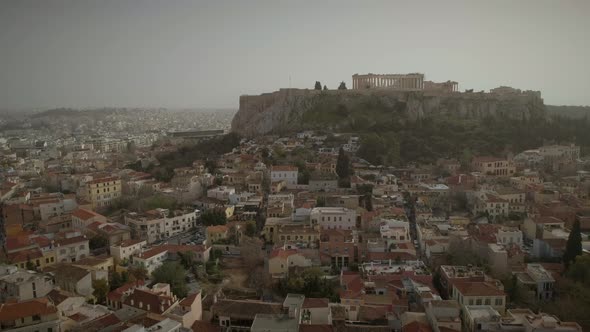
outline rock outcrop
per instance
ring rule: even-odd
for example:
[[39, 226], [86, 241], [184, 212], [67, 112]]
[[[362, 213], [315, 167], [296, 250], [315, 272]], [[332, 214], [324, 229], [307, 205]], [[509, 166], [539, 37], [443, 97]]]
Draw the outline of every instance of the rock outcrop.
[[262, 94], [257, 96], [240, 96], [240, 109], [232, 120], [232, 131], [246, 137], [268, 134], [279, 134], [307, 129], [342, 130], [353, 128], [360, 122], [366, 123], [378, 122], [380, 117], [399, 117], [407, 121], [437, 115], [464, 118], [482, 118], [486, 116], [505, 116], [519, 119], [524, 117], [545, 116], [545, 107], [540, 93], [530, 92], [515, 94], [502, 94], [465, 92], [441, 93], [424, 91], [416, 92], [398, 91], [386, 89], [352, 90], [336, 90], [324, 91], [300, 89], [282, 89], [275, 92]]

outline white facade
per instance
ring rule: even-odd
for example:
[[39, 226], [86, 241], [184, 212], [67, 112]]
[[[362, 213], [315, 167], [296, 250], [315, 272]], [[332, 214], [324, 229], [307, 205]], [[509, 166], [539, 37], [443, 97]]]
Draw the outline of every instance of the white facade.
[[207, 190], [207, 197], [217, 199], [222, 201], [226, 201], [229, 200], [230, 195], [235, 194], [235, 188], [231, 187], [222, 186], [218, 187], [217, 187]]
[[326, 229], [338, 229], [351, 230], [356, 228], [356, 222], [357, 214], [355, 210], [339, 207], [317, 207], [311, 210], [310, 217], [313, 225], [320, 225], [321, 228]]
[[298, 175], [298, 168], [289, 166], [272, 166], [270, 174], [271, 178], [271, 182], [285, 181], [287, 188], [291, 188], [297, 185]]

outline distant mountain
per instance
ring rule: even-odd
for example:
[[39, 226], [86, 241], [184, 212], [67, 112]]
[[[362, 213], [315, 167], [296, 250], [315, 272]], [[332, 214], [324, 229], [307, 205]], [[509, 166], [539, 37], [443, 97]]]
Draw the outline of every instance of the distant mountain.
[[546, 105], [546, 110], [549, 115], [555, 115], [562, 116], [570, 118], [579, 119], [583, 118], [586, 116], [590, 116], [590, 106], [568, 106], [560, 105], [562, 106], [550, 105]]

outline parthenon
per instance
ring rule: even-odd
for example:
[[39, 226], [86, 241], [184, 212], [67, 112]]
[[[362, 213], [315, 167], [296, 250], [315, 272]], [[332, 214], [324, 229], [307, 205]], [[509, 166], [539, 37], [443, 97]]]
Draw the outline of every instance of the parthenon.
[[445, 92], [458, 92], [458, 83], [453, 81], [448, 81], [440, 83], [437, 83], [429, 81], [424, 81], [424, 74], [419, 73], [401, 74], [374, 74], [371, 73], [363, 75], [355, 74], [352, 77], [352, 89], [362, 89], [385, 88], [403, 91], [421, 91], [423, 90]]
[[423, 90], [424, 74], [419, 73], [401, 74], [374, 74], [370, 73], [365, 75], [360, 75], [356, 74], [352, 76], [353, 89], [386, 88], [384, 87], [402, 90]]

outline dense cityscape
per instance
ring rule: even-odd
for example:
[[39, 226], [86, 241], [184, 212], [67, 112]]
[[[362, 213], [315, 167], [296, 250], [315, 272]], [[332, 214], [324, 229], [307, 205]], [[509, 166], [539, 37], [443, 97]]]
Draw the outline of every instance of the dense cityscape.
[[0, 115], [0, 331], [37, 332], [95, 331], [110, 332], [580, 332], [590, 330], [590, 135], [589, 107], [555, 106], [546, 101], [546, 92], [499, 82], [483, 90], [474, 88], [458, 78], [437, 80], [422, 72], [337, 74], [351, 79], [325, 84], [322, 73], [306, 78], [307, 86], [275, 86], [272, 92], [235, 94], [236, 108], [112, 107], [2, 107]]

